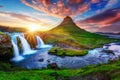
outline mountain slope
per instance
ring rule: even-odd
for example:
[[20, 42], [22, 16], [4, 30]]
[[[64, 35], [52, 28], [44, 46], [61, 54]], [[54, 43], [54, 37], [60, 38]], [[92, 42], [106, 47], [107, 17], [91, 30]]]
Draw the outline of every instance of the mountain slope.
[[64, 18], [63, 22], [61, 24], [49, 31], [49, 34], [53, 34], [58, 36], [60, 37], [55, 37], [60, 39], [57, 40], [65, 39], [62, 37], [61, 36], [63, 36], [67, 38], [74, 39], [74, 41], [79, 43], [80, 44], [92, 47], [92, 48], [100, 46], [106, 43], [108, 43], [112, 41], [114, 41], [109, 39], [108, 39], [103, 36], [96, 34], [88, 32], [83, 29], [82, 29], [75, 24], [71, 18], [67, 16], [68, 17]]
[[88, 32], [78, 27], [68, 15], [66, 18], [65, 17], [61, 24], [49, 31], [52, 33], [54, 33], [63, 34], [60, 32], [68, 33], [69, 34], [73, 32], [75, 32], [76, 34], [76, 32], [80, 33], [85, 32], [83, 33], [88, 33]]

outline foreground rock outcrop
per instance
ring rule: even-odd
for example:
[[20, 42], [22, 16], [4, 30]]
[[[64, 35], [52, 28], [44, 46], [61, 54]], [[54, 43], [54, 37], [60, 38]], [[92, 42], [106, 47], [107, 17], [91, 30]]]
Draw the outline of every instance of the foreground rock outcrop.
[[12, 51], [12, 46], [10, 36], [7, 35], [3, 33], [4, 34], [0, 34], [0, 60], [7, 60], [11, 58], [13, 56]]

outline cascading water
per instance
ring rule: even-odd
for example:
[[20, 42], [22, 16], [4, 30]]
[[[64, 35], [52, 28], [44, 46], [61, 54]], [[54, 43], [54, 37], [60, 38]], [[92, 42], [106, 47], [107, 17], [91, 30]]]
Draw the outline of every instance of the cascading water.
[[35, 51], [31, 50], [30, 46], [27, 41], [23, 36], [17, 36], [20, 38], [22, 45], [23, 55], [27, 55], [35, 53], [33, 52]]
[[[108, 63], [109, 60], [115, 60], [119, 58], [120, 54], [120, 44], [117, 44], [113, 43], [115, 44], [110, 44], [106, 45], [102, 48], [96, 48], [92, 50], [89, 51], [87, 55], [80, 57], [60, 57], [52, 55], [50, 55], [48, 54], [48, 50], [44, 52], [40, 51], [39, 49], [38, 52], [39, 50], [38, 54], [34, 55], [35, 56], [28, 59], [25, 61], [19, 62], [20, 64], [20, 66], [26, 67], [30, 69], [31, 68], [38, 68], [47, 67], [48, 64], [52, 62], [55, 62], [58, 66], [62, 67], [71, 68], [78, 68], [92, 64], [95, 64]], [[24, 36], [25, 35], [18, 34], [16, 34], [12, 36], [12, 40], [11, 40], [13, 45], [14, 51], [14, 58], [11, 60], [15, 61], [19, 61], [25, 58], [25, 57], [20, 55], [19, 52], [18, 45], [17, 47], [17, 42], [16, 38], [18, 37], [20, 38], [23, 50], [23, 55], [27, 54], [28, 55], [32, 52], [34, 53], [35, 51], [31, 49], [27, 41]], [[38, 36], [36, 36], [37, 42], [37, 47], [39, 48], [43, 48], [50, 47], [50, 45], [45, 45], [41, 38]], [[105, 51], [108, 50], [110, 50], [114, 52], [114, 55], [113, 53], [109, 53]]]
[[21, 36], [25, 38], [25, 37], [24, 33], [21, 33]]
[[[14, 50], [14, 58], [13, 56], [12, 61], [16, 61], [15, 62], [23, 60], [25, 57], [22, 55], [28, 55], [33, 54], [37, 51], [35, 50], [33, 50], [31, 49], [29, 44], [25, 38], [23, 33], [14, 33], [10, 35], [12, 40], [11, 40]], [[49, 45], [45, 45], [42, 39], [38, 36], [36, 36], [37, 42], [37, 48], [42, 48], [53, 47]], [[17, 37], [19, 37], [22, 45], [22, 53], [19, 53], [19, 48], [17, 44]]]
[[14, 52], [14, 58], [13, 56], [12, 61], [20, 61], [24, 59], [19, 53], [19, 51], [18, 47], [16, 43], [17, 41], [15, 39], [15, 37], [11, 39], [13, 40], [11, 41], [13, 46]]
[[37, 46], [35, 47], [40, 48], [48, 48], [53, 46], [51, 45], [46, 45], [43, 41], [39, 36], [36, 36], [37, 44]]
[[36, 36], [37, 42], [37, 48], [43, 47], [45, 45], [42, 39], [38, 36]]

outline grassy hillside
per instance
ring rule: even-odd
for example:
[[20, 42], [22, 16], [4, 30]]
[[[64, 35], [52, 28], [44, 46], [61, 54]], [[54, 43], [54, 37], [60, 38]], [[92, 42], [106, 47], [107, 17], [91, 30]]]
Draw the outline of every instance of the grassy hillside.
[[91, 49], [97, 47], [103, 46], [103, 45], [111, 42], [115, 42], [120, 41], [120, 40], [114, 39], [110, 39], [106, 37], [101, 35], [88, 32], [80, 28], [74, 23], [70, 17], [66, 17], [60, 25], [55, 28], [54, 28], [48, 32], [49, 35], [45, 41], [48, 43], [50, 43], [54, 44], [59, 47], [64, 48], [76, 49], [81, 50]]
[[111, 42], [116, 41], [115, 39], [109, 39], [101, 35], [96, 34], [88, 32], [82, 29], [77, 26], [76, 25], [72, 20], [71, 18], [67, 17], [66, 17], [62, 23], [60, 25], [53, 29], [49, 31], [50, 34], [57, 35], [53, 37], [56, 39], [60, 36], [60, 39], [59, 37], [58, 41], [62, 40], [61, 41], [65, 39], [71, 39], [80, 44], [87, 45], [85, 46], [90, 46], [91, 48], [98, 47], [101, 45], [103, 45], [103, 44]]

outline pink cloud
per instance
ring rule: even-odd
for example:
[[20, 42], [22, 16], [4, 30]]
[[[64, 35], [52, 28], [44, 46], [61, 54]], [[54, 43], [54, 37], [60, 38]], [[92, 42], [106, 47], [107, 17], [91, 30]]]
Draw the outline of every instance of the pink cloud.
[[71, 4], [78, 4], [84, 1], [82, 0], [68, 0], [68, 3]]
[[40, 20], [26, 15], [14, 13], [4, 12], [0, 12], [0, 14], [11, 16], [11, 17], [23, 20], [23, 21], [27, 21], [32, 22], [40, 21]]
[[[88, 10], [89, 10], [90, 4], [85, 2], [84, 0], [66, 0], [67, 2], [67, 6], [64, 0], [58, 0], [58, 2], [54, 3], [53, 2], [52, 4], [50, 0], [32, 0], [32, 3], [30, 3], [30, 2], [26, 0], [22, 0], [22, 2], [26, 5], [31, 7], [35, 9], [46, 13], [50, 15], [58, 17], [62, 17], [62, 18], [66, 16], [75, 16], [77, 14], [83, 13], [84, 12]], [[70, 6], [73, 5], [72, 7]]]
[[100, 1], [98, 0], [91, 0], [92, 3], [98, 3]]

